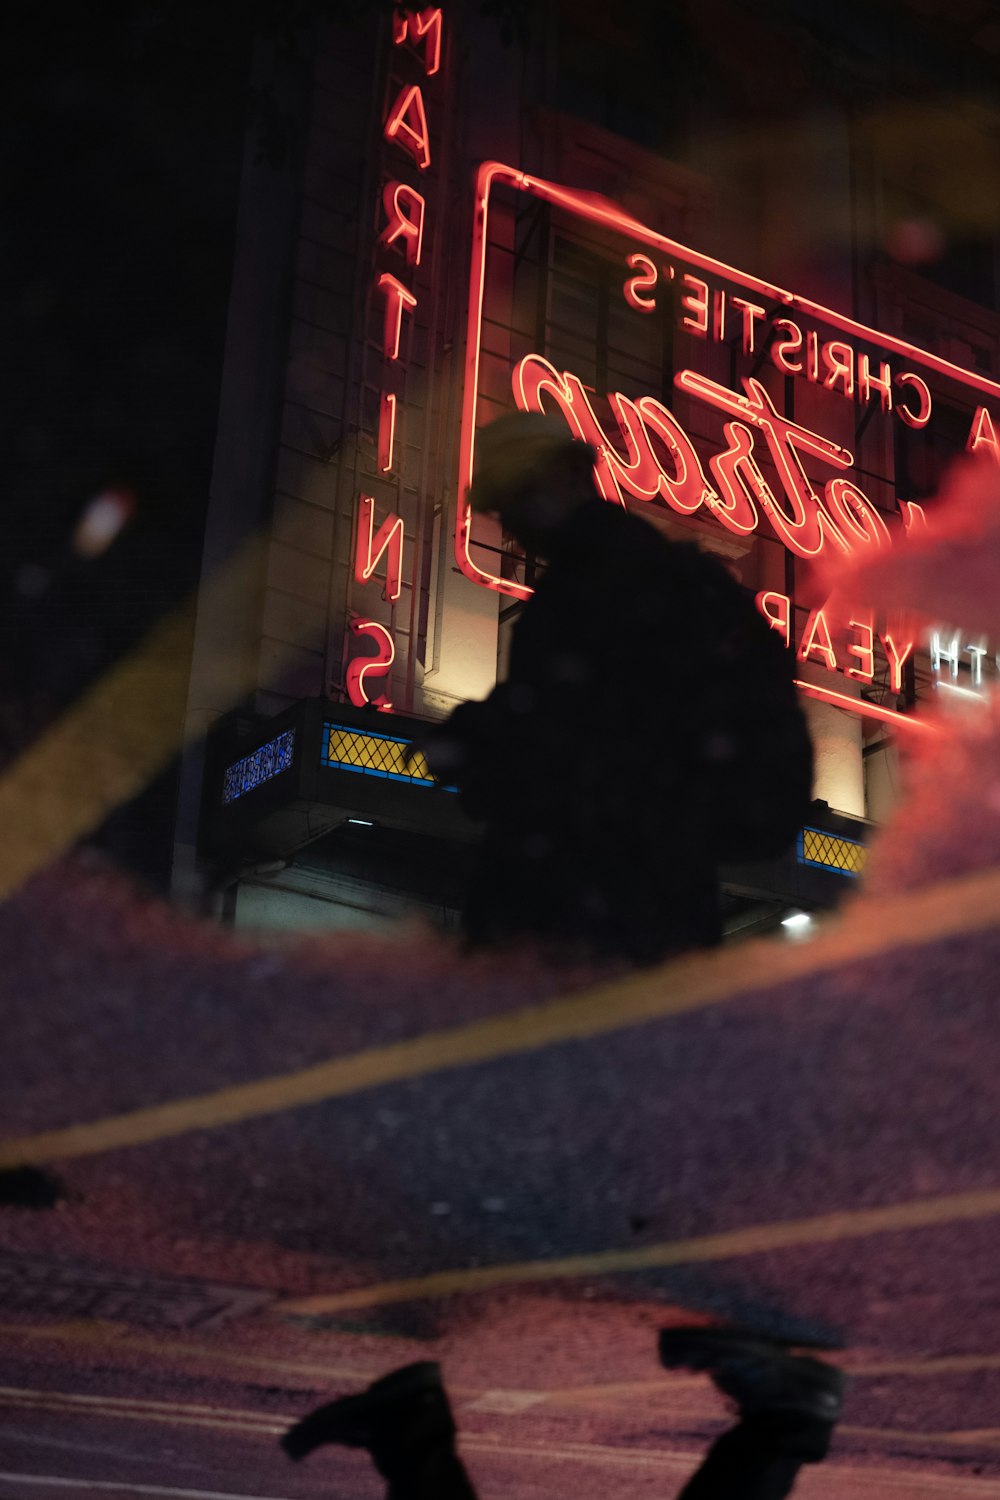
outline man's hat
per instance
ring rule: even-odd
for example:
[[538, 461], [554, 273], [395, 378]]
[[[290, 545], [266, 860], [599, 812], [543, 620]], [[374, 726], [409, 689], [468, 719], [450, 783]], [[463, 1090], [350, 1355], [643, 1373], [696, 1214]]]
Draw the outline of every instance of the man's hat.
[[542, 413], [518, 411], [504, 415], [476, 432], [473, 479], [467, 496], [471, 510], [484, 513], [497, 510], [554, 460], [562, 456], [588, 456], [591, 464], [595, 458], [594, 449], [574, 437], [563, 418]]

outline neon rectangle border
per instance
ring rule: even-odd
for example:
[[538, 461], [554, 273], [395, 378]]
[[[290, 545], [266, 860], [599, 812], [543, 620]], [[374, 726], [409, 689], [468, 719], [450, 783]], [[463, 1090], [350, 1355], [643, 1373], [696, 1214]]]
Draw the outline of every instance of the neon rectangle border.
[[[882, 349], [902, 354], [936, 373], [999, 400], [1000, 385], [890, 334], [885, 334], [831, 309], [692, 249], [642, 224], [596, 193], [565, 188], [494, 160], [482, 163], [477, 174], [466, 337], [454, 555], [461, 572], [472, 581], [522, 600], [530, 596], [531, 589], [482, 570], [471, 556], [471, 517], [464, 499], [472, 478], [486, 266], [490, 196], [494, 183], [503, 184], [575, 213], [585, 220], [611, 228], [670, 257], [734, 282], [740, 287]], [[809, 697], [907, 729], [927, 730], [930, 726], [913, 717], [798, 680], [796, 686]]]

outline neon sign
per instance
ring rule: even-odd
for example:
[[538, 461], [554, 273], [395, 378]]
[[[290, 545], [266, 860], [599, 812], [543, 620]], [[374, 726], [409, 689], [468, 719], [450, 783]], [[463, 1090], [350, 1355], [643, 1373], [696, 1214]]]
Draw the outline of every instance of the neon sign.
[[395, 644], [391, 633], [387, 627], [374, 620], [351, 619], [350, 630], [357, 637], [364, 637], [376, 646], [376, 656], [354, 657], [348, 666], [346, 683], [349, 700], [353, 704], [360, 707], [370, 703], [383, 711], [391, 711], [392, 705], [384, 694], [372, 699], [367, 689], [366, 680], [369, 676], [379, 678], [389, 676], [395, 657]]
[[386, 556], [386, 576], [383, 598], [389, 601], [396, 601], [402, 593], [402, 560], [404, 525], [401, 517], [391, 514], [384, 520], [376, 536], [374, 529], [374, 499], [363, 494], [360, 498], [360, 509], [356, 544], [354, 577], [359, 584], [367, 584], [382, 558]]
[[[419, 11], [393, 14], [392, 47], [407, 49], [417, 61], [406, 61], [409, 70], [422, 68], [421, 81], [400, 83], [383, 116], [382, 137], [391, 154], [406, 156], [421, 174], [431, 165], [431, 145], [423, 82], [440, 71], [443, 34], [442, 9], [431, 6]], [[404, 324], [419, 304], [416, 293], [393, 271], [377, 268], [371, 285], [372, 303], [382, 302], [381, 349], [383, 360], [383, 388], [379, 391], [375, 460], [379, 475], [390, 477], [397, 469], [397, 444]], [[393, 161], [380, 189], [381, 223], [376, 250], [398, 270], [419, 268], [423, 258], [427, 202], [425, 194], [400, 177]], [[376, 528], [375, 501], [369, 494], [358, 495], [353, 577], [359, 588], [370, 584], [380, 563], [386, 568], [382, 599], [393, 606], [402, 596], [404, 519], [390, 510]], [[390, 710], [392, 705], [384, 694], [371, 698], [367, 682], [389, 676], [397, 654], [390, 624], [356, 616], [349, 621], [344, 654], [353, 638], [375, 644], [376, 656], [355, 656], [347, 664], [344, 687], [352, 704]]]
[[[572, 433], [596, 449], [595, 481], [608, 501], [659, 505], [684, 516], [700, 515], [739, 537], [766, 528], [793, 556], [816, 560], [891, 546], [924, 521], [920, 505], [898, 496], [896, 523], [868, 498], [851, 449], [781, 412], [761, 374], [765, 362], [786, 379], [806, 382], [851, 405], [860, 416], [870, 411], [916, 430], [933, 421], [936, 395], [954, 388], [976, 403], [966, 447], [1000, 457], [994, 413], [1000, 411], [1000, 384], [673, 241], [596, 195], [562, 187], [496, 162], [486, 162], [479, 171], [476, 190], [458, 493], [463, 497], [471, 480], [480, 397], [481, 351], [487, 293], [491, 294], [490, 219], [497, 191], [530, 196], [578, 223], [592, 240], [597, 233], [610, 264], [619, 253], [622, 306], [639, 319], [657, 311], [663, 296], [680, 332], [708, 345], [727, 341], [755, 359], [751, 373], [732, 386], [693, 368], [682, 368], [673, 375], [676, 392], [708, 421], [699, 419], [697, 440], [660, 396], [609, 389], [596, 394], [573, 369], [557, 369], [540, 351], [513, 358], [509, 374], [512, 399], [519, 408], [560, 414]], [[773, 591], [765, 615], [801, 658], [858, 682], [873, 681], [875, 642], [886, 661], [893, 690], [898, 692], [915, 643], [864, 620], [833, 622], [821, 611], [812, 611], [796, 644], [791, 639], [791, 600], [785, 617]], [[497, 572], [491, 554], [477, 544], [467, 508], [460, 502], [455, 541], [457, 566], [475, 583], [523, 600], [532, 590]], [[898, 713], [810, 683], [801, 685], [807, 693], [872, 717], [900, 720]], [[714, 422], [720, 430], [715, 440], [701, 434]], [[489, 397], [498, 399], [495, 374]]]
[[382, 202], [386, 222], [380, 237], [380, 245], [389, 246], [402, 237], [407, 265], [419, 266], [421, 262], [426, 201], [422, 195], [409, 185], [392, 179], [384, 186]]
[[412, 40], [412, 45], [416, 47], [423, 41], [425, 71], [428, 77], [435, 75], [440, 70], [442, 43], [442, 12], [440, 8], [428, 8], [418, 12], [394, 13], [393, 44], [399, 46]]
[[421, 170], [426, 170], [430, 164], [429, 132], [422, 93], [419, 85], [404, 87], [393, 106], [384, 128], [385, 140], [395, 141], [412, 156]]

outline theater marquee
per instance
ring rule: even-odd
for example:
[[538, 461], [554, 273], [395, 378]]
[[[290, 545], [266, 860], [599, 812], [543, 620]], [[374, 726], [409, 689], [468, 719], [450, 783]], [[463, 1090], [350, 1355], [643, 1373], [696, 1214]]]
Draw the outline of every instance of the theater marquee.
[[[876, 421], [932, 433], [939, 404], [968, 411], [967, 450], [999, 457], [1000, 386], [941, 357], [699, 253], [638, 222], [606, 199], [554, 184], [490, 161], [478, 174], [469, 301], [455, 555], [461, 571], [475, 584], [523, 599], [531, 589], [499, 568], [497, 555], [462, 502], [474, 464], [476, 428], [507, 407], [561, 413], [572, 433], [596, 447], [595, 481], [606, 500], [632, 507], [654, 505], [686, 517], [698, 516], [736, 537], [770, 536], [796, 558], [812, 560], [894, 546], [925, 521], [919, 504], [898, 495], [890, 512], [882, 484], [876, 502], [856, 464], [854, 447], [792, 416], [782, 392], [803, 382], [848, 412], [828, 422], [842, 436]], [[670, 317], [688, 353], [682, 368], [673, 368], [673, 386], [692, 415], [684, 426], [661, 392], [594, 390], [573, 367], [558, 367], [541, 350], [523, 347], [529, 335], [513, 306], [510, 224], [533, 201], [599, 243], [601, 256], [618, 262], [616, 317], [640, 321], [658, 313]], [[830, 687], [800, 684], [809, 694], [871, 717], [906, 723], [905, 716], [840, 689], [874, 680], [876, 654], [892, 691], [898, 694], [915, 643], [876, 616], [834, 622], [820, 606], [810, 611], [796, 639], [790, 594], [772, 587], [758, 592], [758, 607], [801, 660], [830, 670]], [[719, 379], [722, 346], [741, 354], [742, 373]], [[504, 323], [515, 333], [497, 336]]]

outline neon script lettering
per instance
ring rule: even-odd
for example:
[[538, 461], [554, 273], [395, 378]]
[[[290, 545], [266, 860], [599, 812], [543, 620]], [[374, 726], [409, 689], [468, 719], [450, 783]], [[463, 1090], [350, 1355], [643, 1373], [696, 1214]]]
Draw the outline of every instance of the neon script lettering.
[[[677, 374], [676, 385], [727, 417], [722, 429], [727, 446], [708, 460], [709, 479], [691, 439], [669, 408], [651, 396], [633, 400], [615, 391], [606, 398], [616, 424], [612, 436], [605, 430], [580, 379], [570, 372], [560, 373], [540, 355], [526, 355], [513, 371], [512, 384], [516, 404], [525, 411], [559, 411], [575, 435], [596, 449], [595, 480], [602, 496], [622, 504], [627, 496], [644, 501], [660, 500], [680, 514], [691, 515], [704, 506], [724, 528], [743, 536], [755, 530], [764, 517], [780, 541], [799, 556], [813, 558], [832, 548], [844, 554], [891, 543], [890, 533], [881, 515], [857, 486], [842, 474], [830, 477], [819, 494], [807, 474], [801, 458], [807, 455], [841, 471], [854, 465], [851, 451], [781, 415], [762, 383], [748, 376], [742, 395], [690, 370]], [[757, 460], [757, 442], [761, 441], [782, 482], [777, 493], [765, 477]]]

